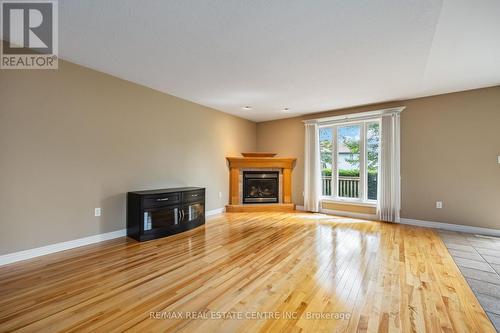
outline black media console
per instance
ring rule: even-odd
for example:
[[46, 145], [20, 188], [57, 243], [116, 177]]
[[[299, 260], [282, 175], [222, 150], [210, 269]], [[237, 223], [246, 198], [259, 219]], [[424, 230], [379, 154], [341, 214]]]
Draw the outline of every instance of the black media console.
[[196, 227], [205, 223], [205, 189], [197, 187], [187, 187], [183, 188], [175, 188], [143, 191], [127, 192], [127, 235], [139, 241], [145, 241], [179, 233]]

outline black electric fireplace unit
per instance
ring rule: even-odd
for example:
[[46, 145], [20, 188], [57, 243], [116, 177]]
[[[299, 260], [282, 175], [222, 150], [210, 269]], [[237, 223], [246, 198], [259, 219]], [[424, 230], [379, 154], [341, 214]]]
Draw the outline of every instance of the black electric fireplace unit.
[[243, 171], [243, 204], [256, 203], [279, 203], [279, 171]]

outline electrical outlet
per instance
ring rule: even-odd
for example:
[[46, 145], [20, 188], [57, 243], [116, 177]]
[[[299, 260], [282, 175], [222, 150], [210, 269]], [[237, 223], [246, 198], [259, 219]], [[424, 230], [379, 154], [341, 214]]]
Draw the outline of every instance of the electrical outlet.
[[443, 207], [443, 202], [441, 201], [436, 201], [436, 208], [438, 209], [442, 209]]
[[101, 208], [95, 208], [95, 217], [97, 217], [101, 216], [102, 212]]
[[219, 192], [219, 199], [223, 198], [222, 197], [222, 192]]
[[497, 159], [498, 164], [500, 164], [500, 154], [499, 156], [498, 154]]

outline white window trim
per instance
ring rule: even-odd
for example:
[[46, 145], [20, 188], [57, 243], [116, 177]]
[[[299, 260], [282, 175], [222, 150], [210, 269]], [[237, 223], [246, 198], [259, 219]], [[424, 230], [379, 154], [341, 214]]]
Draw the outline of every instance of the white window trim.
[[[365, 162], [367, 152], [365, 148], [366, 124], [367, 122], [381, 121], [381, 117], [385, 115], [393, 114], [402, 112], [405, 108], [405, 106], [398, 107], [371, 111], [337, 116], [305, 120], [304, 123], [317, 123], [319, 128], [333, 127], [332, 136], [333, 141], [332, 172], [332, 196], [321, 196], [320, 201], [325, 202], [366, 206], [377, 207], [377, 200], [367, 200], [367, 184], [364, 180], [368, 176], [364, 174]], [[338, 179], [337, 162], [337, 130], [338, 126], [359, 124], [363, 124], [360, 136], [363, 154], [360, 158], [360, 183], [362, 194], [359, 198], [345, 198], [337, 196]], [[379, 164], [379, 175], [380, 173], [380, 162]], [[379, 162], [380, 160], [380, 150], [379, 152]], [[362, 164], [361, 159], [364, 159]]]
[[[366, 144], [367, 124], [376, 122], [380, 124], [380, 118], [372, 118], [361, 121], [356, 121], [346, 122], [324, 125], [320, 126], [320, 128], [332, 128], [332, 177], [331, 184], [332, 182], [332, 196], [321, 196], [320, 200], [339, 203], [348, 203], [361, 205], [362, 204], [373, 206], [377, 205], [377, 200], [369, 200], [367, 197], [367, 182], [366, 165], [367, 155]], [[360, 126], [360, 183], [359, 187], [360, 189], [359, 198], [338, 197], [338, 192], [338, 134], [338, 128], [344, 126]]]
[[320, 126], [331, 125], [339, 123], [366, 120], [379, 118], [384, 115], [399, 113], [403, 111], [406, 107], [402, 105], [401, 107], [397, 107], [377, 110], [365, 112], [349, 114], [337, 116], [327, 117], [312, 119], [304, 120], [303, 123], [316, 123]]

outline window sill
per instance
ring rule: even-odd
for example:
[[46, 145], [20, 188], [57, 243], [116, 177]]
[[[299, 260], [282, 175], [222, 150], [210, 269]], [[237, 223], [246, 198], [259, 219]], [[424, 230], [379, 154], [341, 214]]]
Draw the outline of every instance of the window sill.
[[334, 198], [324, 197], [320, 199], [321, 202], [330, 203], [341, 204], [358, 206], [371, 207], [375, 208], [377, 207], [377, 203], [364, 202], [360, 201], [346, 200], [336, 199]]

